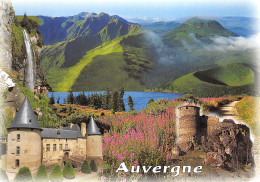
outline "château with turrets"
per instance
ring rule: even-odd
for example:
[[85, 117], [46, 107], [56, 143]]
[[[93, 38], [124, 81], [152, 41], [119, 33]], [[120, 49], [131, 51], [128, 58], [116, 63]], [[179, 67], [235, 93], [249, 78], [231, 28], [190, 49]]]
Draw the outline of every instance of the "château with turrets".
[[27, 97], [26, 97], [18, 112], [15, 116], [11, 125], [8, 129], [7, 154], [7, 173], [17, 173], [21, 167], [25, 166], [29, 167], [32, 172], [37, 171], [41, 163], [45, 164], [47, 167], [51, 167], [55, 164], [63, 165], [68, 159], [75, 166], [80, 166], [85, 159], [96, 159], [103, 160], [102, 147], [102, 136], [92, 116], [87, 127], [84, 122], [79, 126], [76, 124], [72, 124], [67, 127], [57, 129], [49, 128], [41, 128], [37, 120]]

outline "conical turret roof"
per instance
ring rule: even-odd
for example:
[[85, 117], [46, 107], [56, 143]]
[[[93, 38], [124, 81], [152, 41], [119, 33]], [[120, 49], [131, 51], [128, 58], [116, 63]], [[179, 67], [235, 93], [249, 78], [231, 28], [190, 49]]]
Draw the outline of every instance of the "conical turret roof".
[[32, 109], [29, 101], [27, 97], [24, 100], [23, 104], [21, 105], [20, 109], [17, 113], [11, 125], [8, 129], [16, 128], [20, 128], [37, 129], [42, 130], [42, 128], [40, 127], [38, 122]]
[[86, 135], [101, 135], [101, 134], [98, 127], [97, 126], [97, 125], [92, 116], [91, 117], [90, 122], [89, 122], [86, 133], [88, 134]]

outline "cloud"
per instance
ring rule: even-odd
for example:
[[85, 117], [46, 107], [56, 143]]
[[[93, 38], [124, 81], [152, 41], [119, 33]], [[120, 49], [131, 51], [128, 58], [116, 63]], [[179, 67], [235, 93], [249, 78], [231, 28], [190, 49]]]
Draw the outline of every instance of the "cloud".
[[226, 52], [227, 51], [241, 51], [254, 50], [259, 48], [259, 42], [260, 34], [258, 34], [247, 38], [243, 37], [213, 37], [210, 39], [214, 42], [208, 47], [207, 48], [208, 50], [212, 49], [213, 50]]
[[189, 38], [191, 39], [193, 43], [191, 44], [187, 43], [187, 41], [182, 41], [183, 46], [190, 51], [191, 51], [195, 49], [204, 49], [208, 51], [216, 51], [220, 52], [235, 51], [242, 51], [255, 50], [260, 48], [259, 42], [260, 38], [260, 34], [254, 35], [250, 37], [244, 38], [246, 37], [228, 37], [218, 36], [210, 37], [209, 39], [211, 43], [206, 43], [195, 37], [194, 34], [188, 34]]

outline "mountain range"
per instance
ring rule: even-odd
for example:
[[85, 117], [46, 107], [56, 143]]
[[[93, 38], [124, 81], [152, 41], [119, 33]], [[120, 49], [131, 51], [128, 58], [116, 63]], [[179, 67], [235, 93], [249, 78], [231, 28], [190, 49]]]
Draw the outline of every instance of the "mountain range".
[[[202, 50], [200, 44], [210, 45], [214, 44], [211, 37], [237, 37], [240, 35], [229, 30], [232, 28], [231, 22], [228, 31], [219, 21], [193, 17], [183, 22], [158, 22], [142, 26], [136, 23], [132, 23], [116, 15], [112, 16], [104, 13], [97, 14], [93, 13], [81, 13], [74, 16], [64, 17], [51, 17], [37, 16], [41, 24], [38, 30], [43, 36], [45, 46], [41, 54], [41, 68], [46, 77], [48, 82], [54, 91], [66, 91], [70, 90], [77, 91], [95, 91], [108, 89], [117, 89], [124, 86], [125, 90], [141, 91], [148, 89], [176, 91], [170, 86], [173, 81], [187, 74], [198, 71], [216, 68], [224, 59], [229, 65], [237, 62], [252, 64], [252, 56], [250, 51], [241, 52], [236, 50], [223, 53]], [[233, 28], [236, 26], [234, 18], [232, 18]], [[189, 46], [195, 48], [190, 50]]]

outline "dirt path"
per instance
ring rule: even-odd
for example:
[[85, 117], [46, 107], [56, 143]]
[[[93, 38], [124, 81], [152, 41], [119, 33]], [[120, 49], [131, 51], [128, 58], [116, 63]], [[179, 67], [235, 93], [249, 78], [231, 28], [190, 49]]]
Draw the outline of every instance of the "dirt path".
[[230, 103], [222, 106], [217, 112], [218, 115], [220, 119], [220, 121], [223, 121], [225, 119], [231, 119], [235, 121], [235, 122], [240, 124], [244, 124], [242, 120], [237, 113], [235, 106], [239, 101], [234, 101]]

